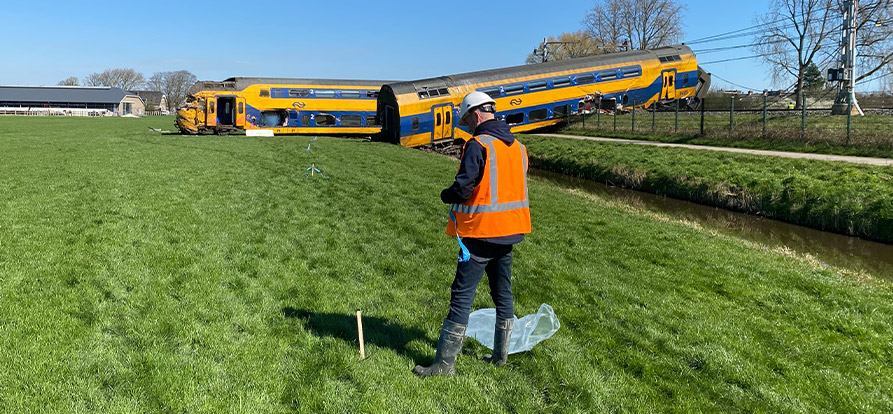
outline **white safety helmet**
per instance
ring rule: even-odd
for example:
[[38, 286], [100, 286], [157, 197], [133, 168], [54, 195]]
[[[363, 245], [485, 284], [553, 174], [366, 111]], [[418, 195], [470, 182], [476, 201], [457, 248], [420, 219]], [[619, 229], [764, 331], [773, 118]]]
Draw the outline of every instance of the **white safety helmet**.
[[460, 106], [459, 121], [459, 125], [463, 126], [467, 126], [467, 115], [473, 110], [484, 105], [491, 104], [493, 107], [492, 111], [495, 112], [495, 102], [488, 94], [478, 91], [474, 91], [467, 94], [464, 98]]

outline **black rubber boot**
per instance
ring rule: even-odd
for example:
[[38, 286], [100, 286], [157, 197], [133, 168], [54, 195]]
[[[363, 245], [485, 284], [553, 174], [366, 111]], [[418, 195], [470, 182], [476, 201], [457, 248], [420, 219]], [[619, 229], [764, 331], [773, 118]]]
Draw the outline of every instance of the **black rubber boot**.
[[496, 320], [494, 336], [494, 350], [492, 355], [489, 354], [484, 356], [484, 361], [491, 363], [497, 366], [501, 366], [506, 365], [508, 353], [511, 334], [513, 327], [514, 319], [505, 319], [497, 318]]
[[431, 366], [427, 367], [416, 365], [412, 372], [423, 378], [439, 375], [446, 375], [451, 376], [455, 375], [455, 364], [465, 336], [466, 326], [444, 319], [440, 337], [438, 342], [435, 360]]

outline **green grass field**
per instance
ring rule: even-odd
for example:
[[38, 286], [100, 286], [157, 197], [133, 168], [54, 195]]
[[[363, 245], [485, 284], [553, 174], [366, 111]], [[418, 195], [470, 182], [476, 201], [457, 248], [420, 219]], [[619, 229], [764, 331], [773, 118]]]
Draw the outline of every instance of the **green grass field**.
[[[510, 356], [510, 365], [499, 370], [479, 361], [486, 350], [469, 339], [458, 362], [458, 377], [419, 380], [410, 371], [415, 362], [429, 363], [447, 303], [458, 247], [444, 232], [446, 207], [439, 202], [439, 190], [450, 183], [458, 162], [438, 155], [380, 143], [320, 137], [191, 137], [154, 135], [146, 126], [170, 128], [172, 118], [121, 119], [1, 118], [0, 123], [0, 406], [6, 412], [334, 412], [889, 412], [893, 401], [893, 286], [868, 275], [830, 268], [783, 250], [770, 250], [668, 217], [607, 201], [536, 178], [529, 183], [534, 232], [515, 250], [514, 289], [518, 316], [535, 312], [541, 303], [551, 303], [562, 322], [561, 331], [529, 352]], [[355, 326], [355, 310], [363, 309], [368, 359], [359, 361]], [[492, 307], [485, 283], [478, 293], [475, 308]], [[304, 177], [312, 162], [330, 178]]]
[[[677, 125], [675, 114], [671, 112], [659, 112], [652, 120], [652, 112], [637, 111], [633, 129], [633, 115], [623, 114], [617, 116], [616, 123], [613, 115], [586, 115], [585, 119], [573, 117], [563, 132], [572, 134], [636, 139], [663, 142], [799, 152], [893, 158], [893, 116], [875, 114], [852, 118], [852, 129], [849, 143], [846, 132], [847, 117], [812, 113], [807, 116], [805, 131], [801, 131], [802, 119], [799, 113], [773, 114], [767, 117], [766, 136], [763, 136], [762, 113], [736, 113], [732, 121], [728, 113], [709, 113], [705, 115], [705, 135], [700, 135], [700, 112], [680, 112]], [[730, 132], [730, 120], [733, 126]]]

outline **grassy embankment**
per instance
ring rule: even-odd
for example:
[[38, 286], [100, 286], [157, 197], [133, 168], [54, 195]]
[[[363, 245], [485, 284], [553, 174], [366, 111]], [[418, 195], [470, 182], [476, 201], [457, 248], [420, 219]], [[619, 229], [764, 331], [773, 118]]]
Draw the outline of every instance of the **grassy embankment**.
[[[145, 126], [165, 127], [171, 120], [0, 118], [0, 367], [0, 405], [8, 412], [570, 412], [643, 411], [885, 412], [893, 405], [891, 333], [893, 329], [893, 289], [888, 283], [868, 280], [676, 221], [533, 179], [530, 186], [535, 232], [517, 248], [514, 285], [518, 315], [533, 313], [542, 302], [552, 304], [564, 325], [556, 335], [529, 352], [511, 356], [509, 366], [498, 370], [478, 360], [487, 350], [469, 340], [458, 363], [459, 377], [419, 380], [409, 372], [415, 361], [429, 362], [448, 299], [457, 247], [443, 232], [446, 218], [437, 192], [451, 181], [457, 162], [440, 156], [385, 144], [321, 138], [306, 151], [310, 138], [181, 137], [153, 135]], [[358, 362], [354, 310], [363, 309], [368, 359]], [[313, 162], [331, 178], [304, 178], [304, 169]], [[484, 283], [474, 306], [491, 307]]]
[[570, 134], [646, 140], [662, 142], [798, 152], [889, 158], [893, 158], [893, 116], [877, 115], [868, 115], [864, 117], [853, 117], [850, 144], [846, 145], [846, 117], [811, 114], [807, 116], [807, 127], [805, 136], [801, 136], [801, 118], [798, 114], [772, 115], [768, 117], [766, 138], [762, 136], [762, 114], [735, 114], [733, 134], [729, 132], [729, 114], [710, 113], [705, 115], [705, 136], [700, 136], [700, 114], [696, 112], [680, 112], [677, 132], [674, 113], [658, 113], [654, 120], [655, 127], [652, 131], [652, 113], [644, 111], [637, 111], [635, 133], [632, 129], [632, 116], [628, 114], [617, 116], [615, 131], [613, 115], [587, 115], [585, 121], [575, 118], [567, 128], [563, 128], [561, 132]]
[[774, 218], [815, 228], [887, 242], [893, 242], [893, 169], [886, 167], [867, 166], [847, 163], [791, 159], [678, 148], [657, 148], [549, 137], [525, 136], [533, 166], [552, 171], [620, 186]]

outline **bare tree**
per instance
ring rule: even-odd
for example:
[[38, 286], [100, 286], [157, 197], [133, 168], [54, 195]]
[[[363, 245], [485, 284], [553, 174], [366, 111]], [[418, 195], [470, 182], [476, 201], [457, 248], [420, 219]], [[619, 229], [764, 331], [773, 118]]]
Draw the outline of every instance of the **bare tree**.
[[94, 86], [117, 87], [127, 91], [139, 88], [145, 83], [145, 79], [143, 75], [133, 69], [121, 68], [108, 69], [100, 73], [93, 73], [84, 78], [84, 84], [88, 86]]
[[172, 111], [183, 105], [186, 101], [189, 88], [197, 82], [197, 77], [185, 69], [180, 71], [164, 72], [157, 72], [152, 75], [146, 85], [154, 90], [163, 92], [164, 94], [168, 109]]
[[595, 5], [588, 13], [583, 25], [592, 37], [603, 40], [606, 46], [611, 45], [617, 50], [627, 41], [627, 49], [649, 49], [678, 43], [683, 34], [682, 27], [682, 18], [685, 8], [679, 1], [672, 0], [597, 0]]
[[606, 52], [602, 49], [602, 42], [598, 39], [592, 37], [586, 32], [580, 29], [580, 31], [569, 33], [563, 33], [556, 38], [555, 36], [549, 36], [543, 44], [527, 57], [526, 63], [540, 63], [544, 61], [555, 61], [601, 54]]
[[59, 86], [79, 86], [78, 78], [74, 76], [71, 76], [63, 80], [58, 83]]
[[830, 36], [841, 28], [834, 19], [839, 16], [829, 0], [771, 0], [769, 12], [756, 18], [757, 23], [766, 30], [756, 38], [753, 49], [770, 66], [774, 82], [784, 82], [792, 78], [795, 80], [796, 108], [801, 106], [807, 69], [813, 64], [823, 46], [827, 46]]

